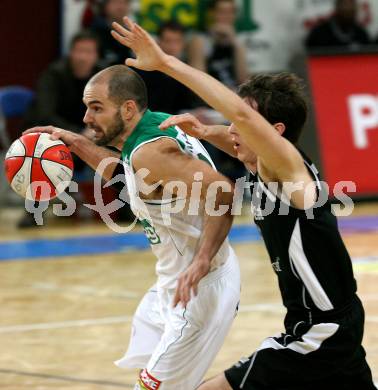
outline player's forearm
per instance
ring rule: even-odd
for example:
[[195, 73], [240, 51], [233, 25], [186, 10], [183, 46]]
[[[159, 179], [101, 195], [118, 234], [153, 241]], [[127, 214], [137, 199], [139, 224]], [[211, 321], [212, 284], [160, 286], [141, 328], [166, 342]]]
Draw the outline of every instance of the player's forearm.
[[[85, 162], [93, 169], [96, 171], [100, 164], [107, 158], [111, 158], [119, 160], [119, 155], [116, 153], [103, 147], [98, 146], [90, 140], [83, 136], [78, 136], [76, 140], [70, 147], [71, 151], [77, 155], [81, 159]], [[105, 169], [102, 170], [102, 175], [103, 179], [107, 180], [111, 180], [113, 174], [118, 162], [114, 161], [110, 161], [105, 164]]]
[[221, 195], [217, 195], [217, 198], [215, 202], [215, 211], [220, 207], [227, 207], [227, 211], [223, 215], [217, 216], [210, 212], [205, 212], [202, 231], [201, 238], [196, 251], [195, 259], [199, 261], [206, 261], [211, 262], [225, 240], [231, 228], [233, 220], [233, 216], [231, 213], [232, 207], [233, 191], [229, 192], [222, 192]]
[[205, 217], [203, 229], [200, 242], [196, 253], [195, 258], [198, 261], [206, 261], [210, 263], [217, 253], [225, 240], [231, 228], [233, 219], [231, 212], [227, 212], [224, 216], [219, 217], [211, 216], [207, 216]]
[[228, 132], [228, 127], [221, 125], [215, 125], [213, 126], [206, 126], [205, 131], [201, 139], [202, 139], [213, 145], [219, 149], [232, 156], [233, 157], [237, 157], [234, 148], [234, 144]]

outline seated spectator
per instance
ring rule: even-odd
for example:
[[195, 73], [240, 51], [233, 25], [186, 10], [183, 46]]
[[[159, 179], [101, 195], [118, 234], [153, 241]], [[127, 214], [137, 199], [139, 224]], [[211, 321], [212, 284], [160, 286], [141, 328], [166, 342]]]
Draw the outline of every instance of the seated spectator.
[[[100, 70], [97, 64], [98, 58], [98, 44], [96, 36], [92, 32], [86, 31], [82, 31], [75, 35], [71, 41], [68, 56], [50, 64], [40, 77], [37, 83], [35, 98], [26, 116], [24, 126], [26, 128], [37, 126], [50, 125], [72, 130], [70, 131], [83, 132], [85, 127], [83, 121], [86, 108], [82, 100], [84, 87], [92, 76]], [[74, 159], [74, 180], [79, 181], [85, 171], [85, 164], [79, 159]], [[26, 213], [19, 223], [18, 227], [28, 227], [35, 226], [35, 222], [32, 214]]]
[[210, 10], [212, 14], [212, 23], [208, 29], [207, 34], [194, 36], [189, 45], [188, 52], [188, 63], [197, 68], [208, 73], [219, 80], [224, 84], [233, 89], [246, 80], [248, 76], [246, 57], [245, 51], [238, 39], [234, 26], [236, 18], [236, 5], [235, 0], [213, 0], [210, 4]]
[[82, 131], [84, 127], [83, 120], [86, 108], [82, 100], [84, 87], [92, 76], [100, 70], [97, 65], [98, 57], [98, 43], [96, 38], [91, 32], [83, 31], [75, 35], [72, 40], [70, 46], [68, 56], [57, 61], [49, 65], [47, 69], [42, 74], [37, 82], [35, 99], [27, 116], [25, 126], [30, 127], [38, 125], [52, 125], [72, 130], [78, 132]]
[[89, 29], [94, 32], [98, 37], [101, 45], [100, 56], [104, 66], [108, 66], [116, 64], [123, 64], [126, 58], [130, 57], [131, 51], [114, 39], [112, 37], [110, 33], [111, 29], [111, 23], [114, 21], [123, 24], [123, 17], [129, 15], [130, 11], [130, 6], [131, 0], [103, 0], [99, 6], [99, 14], [93, 18], [93, 21]]
[[305, 42], [306, 48], [331, 47], [341, 47], [352, 48], [371, 43], [367, 31], [357, 22], [357, 0], [335, 0], [335, 10], [332, 17], [316, 26], [309, 34]]
[[[187, 88], [182, 84], [178, 82], [174, 79], [160, 72], [155, 71], [151, 72], [147, 72], [136, 69], [146, 83], [148, 92], [149, 106], [151, 110], [165, 112], [172, 114], [176, 114], [185, 110], [190, 110], [196, 107], [200, 104], [200, 100]], [[166, 53], [181, 59], [185, 59], [184, 51], [186, 43], [185, 36], [185, 28], [180, 24], [173, 21], [168, 21], [161, 25], [158, 32], [158, 43]]]

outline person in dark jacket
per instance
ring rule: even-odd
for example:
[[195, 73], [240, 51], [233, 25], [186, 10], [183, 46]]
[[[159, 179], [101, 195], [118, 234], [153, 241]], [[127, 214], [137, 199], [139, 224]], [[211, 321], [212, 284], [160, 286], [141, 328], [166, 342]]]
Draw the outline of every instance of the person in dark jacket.
[[90, 78], [99, 71], [98, 63], [98, 43], [96, 38], [91, 32], [83, 31], [75, 35], [71, 41], [68, 56], [50, 64], [40, 77], [37, 83], [35, 99], [26, 118], [25, 127], [31, 127], [38, 125], [52, 125], [63, 128], [68, 127], [76, 132], [81, 132], [84, 128], [84, 124], [82, 120], [85, 112], [85, 106], [82, 100], [84, 87]]
[[339, 47], [352, 48], [371, 43], [370, 38], [366, 30], [357, 21], [357, 0], [335, 0], [335, 11], [333, 16], [324, 22], [316, 26], [308, 35], [305, 42], [306, 47], [310, 49], [321, 47]]

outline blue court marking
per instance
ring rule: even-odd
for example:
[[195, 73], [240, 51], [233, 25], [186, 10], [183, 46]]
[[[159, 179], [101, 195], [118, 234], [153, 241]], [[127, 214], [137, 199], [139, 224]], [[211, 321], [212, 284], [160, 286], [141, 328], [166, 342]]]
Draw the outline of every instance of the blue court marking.
[[[42, 239], [24, 240], [0, 243], [0, 261], [13, 260], [32, 260], [33, 258], [60, 257], [67, 256], [84, 255], [127, 252], [133, 250], [147, 250], [150, 246], [148, 241], [143, 233], [128, 233], [124, 234], [85, 236], [61, 239]], [[256, 241], [261, 238], [255, 226], [251, 225], [240, 225], [233, 227], [229, 235], [231, 242], [238, 243]]]
[[[71, 238], [51, 239], [40, 239], [13, 241], [0, 243], [0, 261], [13, 260], [26, 260], [36, 258], [58, 257], [84, 255], [128, 252], [134, 250], [145, 250], [149, 248], [149, 243], [143, 233], [128, 233], [126, 234], [98, 235], [94, 236], [83, 236]], [[348, 233], [378, 231], [378, 216], [362, 216], [364, 217], [340, 218], [339, 225], [343, 233]], [[255, 225], [234, 225], [231, 230], [229, 236], [232, 243], [240, 243], [251, 242], [260, 240], [260, 234]]]

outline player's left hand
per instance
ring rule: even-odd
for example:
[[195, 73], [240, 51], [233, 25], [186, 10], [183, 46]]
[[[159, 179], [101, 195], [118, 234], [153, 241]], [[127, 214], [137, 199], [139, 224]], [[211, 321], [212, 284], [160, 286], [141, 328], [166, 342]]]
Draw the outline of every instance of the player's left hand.
[[165, 62], [169, 56], [163, 52], [155, 41], [144, 29], [127, 17], [123, 18], [126, 28], [115, 22], [112, 23], [113, 30], [111, 32], [113, 38], [123, 45], [132, 49], [136, 56], [136, 59], [130, 58], [125, 60], [126, 65], [136, 67], [136, 68], [148, 71], [159, 70], [163, 69]]
[[192, 293], [196, 296], [198, 292], [198, 284], [202, 278], [209, 274], [211, 261], [204, 259], [206, 260], [195, 258], [192, 263], [185, 272], [181, 274], [179, 278], [173, 302], [173, 307], [177, 306], [177, 304], [181, 302], [182, 306], [185, 307], [191, 299]]

